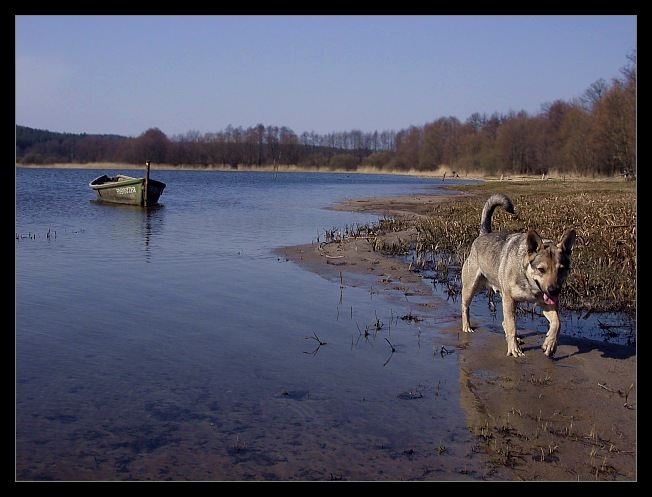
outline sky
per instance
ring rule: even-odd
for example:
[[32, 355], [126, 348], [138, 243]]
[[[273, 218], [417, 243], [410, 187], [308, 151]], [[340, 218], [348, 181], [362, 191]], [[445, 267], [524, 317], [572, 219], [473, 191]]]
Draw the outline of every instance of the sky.
[[16, 15], [15, 20], [15, 124], [62, 133], [113, 134], [136, 137], [155, 127], [171, 138], [192, 133], [216, 133], [232, 127], [285, 126], [299, 135], [305, 132], [321, 134], [358, 130], [365, 132], [397, 131], [429, 123], [443, 117], [455, 117], [464, 123], [473, 113], [487, 114], [525, 111], [536, 115], [547, 102], [576, 100], [600, 78], [611, 84], [636, 48], [637, 15], [200, 15]]

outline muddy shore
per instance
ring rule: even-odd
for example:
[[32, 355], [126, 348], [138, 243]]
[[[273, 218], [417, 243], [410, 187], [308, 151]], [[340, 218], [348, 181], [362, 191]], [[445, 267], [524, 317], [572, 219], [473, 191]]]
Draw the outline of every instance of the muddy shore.
[[[518, 358], [507, 357], [504, 337], [498, 326], [486, 327], [481, 325], [474, 334], [463, 334], [457, 325], [445, 330], [447, 343], [456, 351], [460, 368], [461, 402], [466, 412], [469, 430], [478, 438], [478, 452], [483, 453], [487, 479], [506, 481], [637, 481], [637, 371], [636, 348], [562, 336], [555, 358], [549, 359], [541, 350], [544, 334], [526, 328], [519, 331], [524, 341], [522, 348], [526, 355]], [[408, 265], [375, 251], [372, 239], [347, 239], [342, 242], [281, 248], [277, 253], [311, 271], [334, 279], [342, 270], [354, 276], [375, 278], [378, 285], [392, 285], [398, 289], [408, 286], [428, 286]], [[334, 207], [339, 210], [363, 211], [396, 216], [419, 216], [427, 212], [434, 204], [460, 198], [458, 194], [447, 196], [423, 196], [353, 200]], [[409, 231], [388, 236], [407, 238], [415, 234]]]

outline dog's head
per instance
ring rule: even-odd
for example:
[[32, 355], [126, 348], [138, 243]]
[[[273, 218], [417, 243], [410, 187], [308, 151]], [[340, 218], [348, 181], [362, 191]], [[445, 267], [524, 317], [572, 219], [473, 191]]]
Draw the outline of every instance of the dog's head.
[[569, 230], [565, 233], [560, 242], [556, 243], [550, 240], [543, 240], [534, 229], [529, 229], [526, 236], [528, 266], [527, 270], [530, 277], [536, 284], [542, 294], [543, 302], [548, 305], [556, 306], [559, 294], [570, 270], [571, 254], [576, 235], [575, 230]]

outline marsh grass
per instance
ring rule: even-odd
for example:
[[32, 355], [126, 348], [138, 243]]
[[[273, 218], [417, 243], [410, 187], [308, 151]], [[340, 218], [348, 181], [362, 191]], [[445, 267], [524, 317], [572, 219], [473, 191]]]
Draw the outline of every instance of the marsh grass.
[[411, 226], [417, 230], [416, 241], [387, 245], [376, 243], [376, 248], [385, 253], [396, 255], [412, 254], [415, 268], [433, 272], [435, 283], [444, 285], [449, 295], [455, 297], [461, 289], [459, 275], [461, 267], [478, 232], [481, 212], [485, 201], [492, 193], [504, 193], [512, 199], [518, 216], [512, 216], [499, 209], [494, 212], [492, 227], [494, 231], [524, 231], [533, 227], [542, 237], [558, 240], [567, 229], [574, 228], [578, 235], [573, 251], [571, 271], [560, 300], [560, 308], [584, 313], [603, 312], [623, 313], [634, 321], [636, 313], [636, 182], [609, 180], [550, 180], [490, 181], [475, 185], [455, 185], [450, 188], [469, 194], [437, 206], [418, 220], [402, 220], [384, 219], [373, 232], [386, 232], [404, 230]]

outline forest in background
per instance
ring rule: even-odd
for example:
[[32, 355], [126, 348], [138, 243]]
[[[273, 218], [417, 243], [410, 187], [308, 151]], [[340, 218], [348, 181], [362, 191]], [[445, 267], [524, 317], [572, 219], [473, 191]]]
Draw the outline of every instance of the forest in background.
[[435, 172], [444, 166], [461, 174], [502, 175], [549, 175], [608, 176], [623, 175], [636, 178], [636, 51], [627, 56], [628, 63], [620, 70], [621, 77], [609, 82], [599, 78], [579, 98], [568, 102], [560, 100], [544, 104], [536, 115], [530, 115], [524, 111], [490, 115], [474, 113], [464, 123], [455, 117], [441, 117], [422, 126], [414, 126], [398, 131], [366, 132], [355, 130], [320, 135], [314, 132], [304, 132], [299, 135], [289, 128], [259, 124], [247, 128], [230, 126], [219, 132], [202, 133], [194, 131], [168, 137], [158, 128], [148, 129], [138, 137], [61, 133], [16, 125], [16, 165], [27, 165], [111, 163], [143, 164], [147, 161], [175, 166], [246, 168], [292, 165], [307, 169], [356, 171], [359, 167], [391, 172], [413, 171]]

